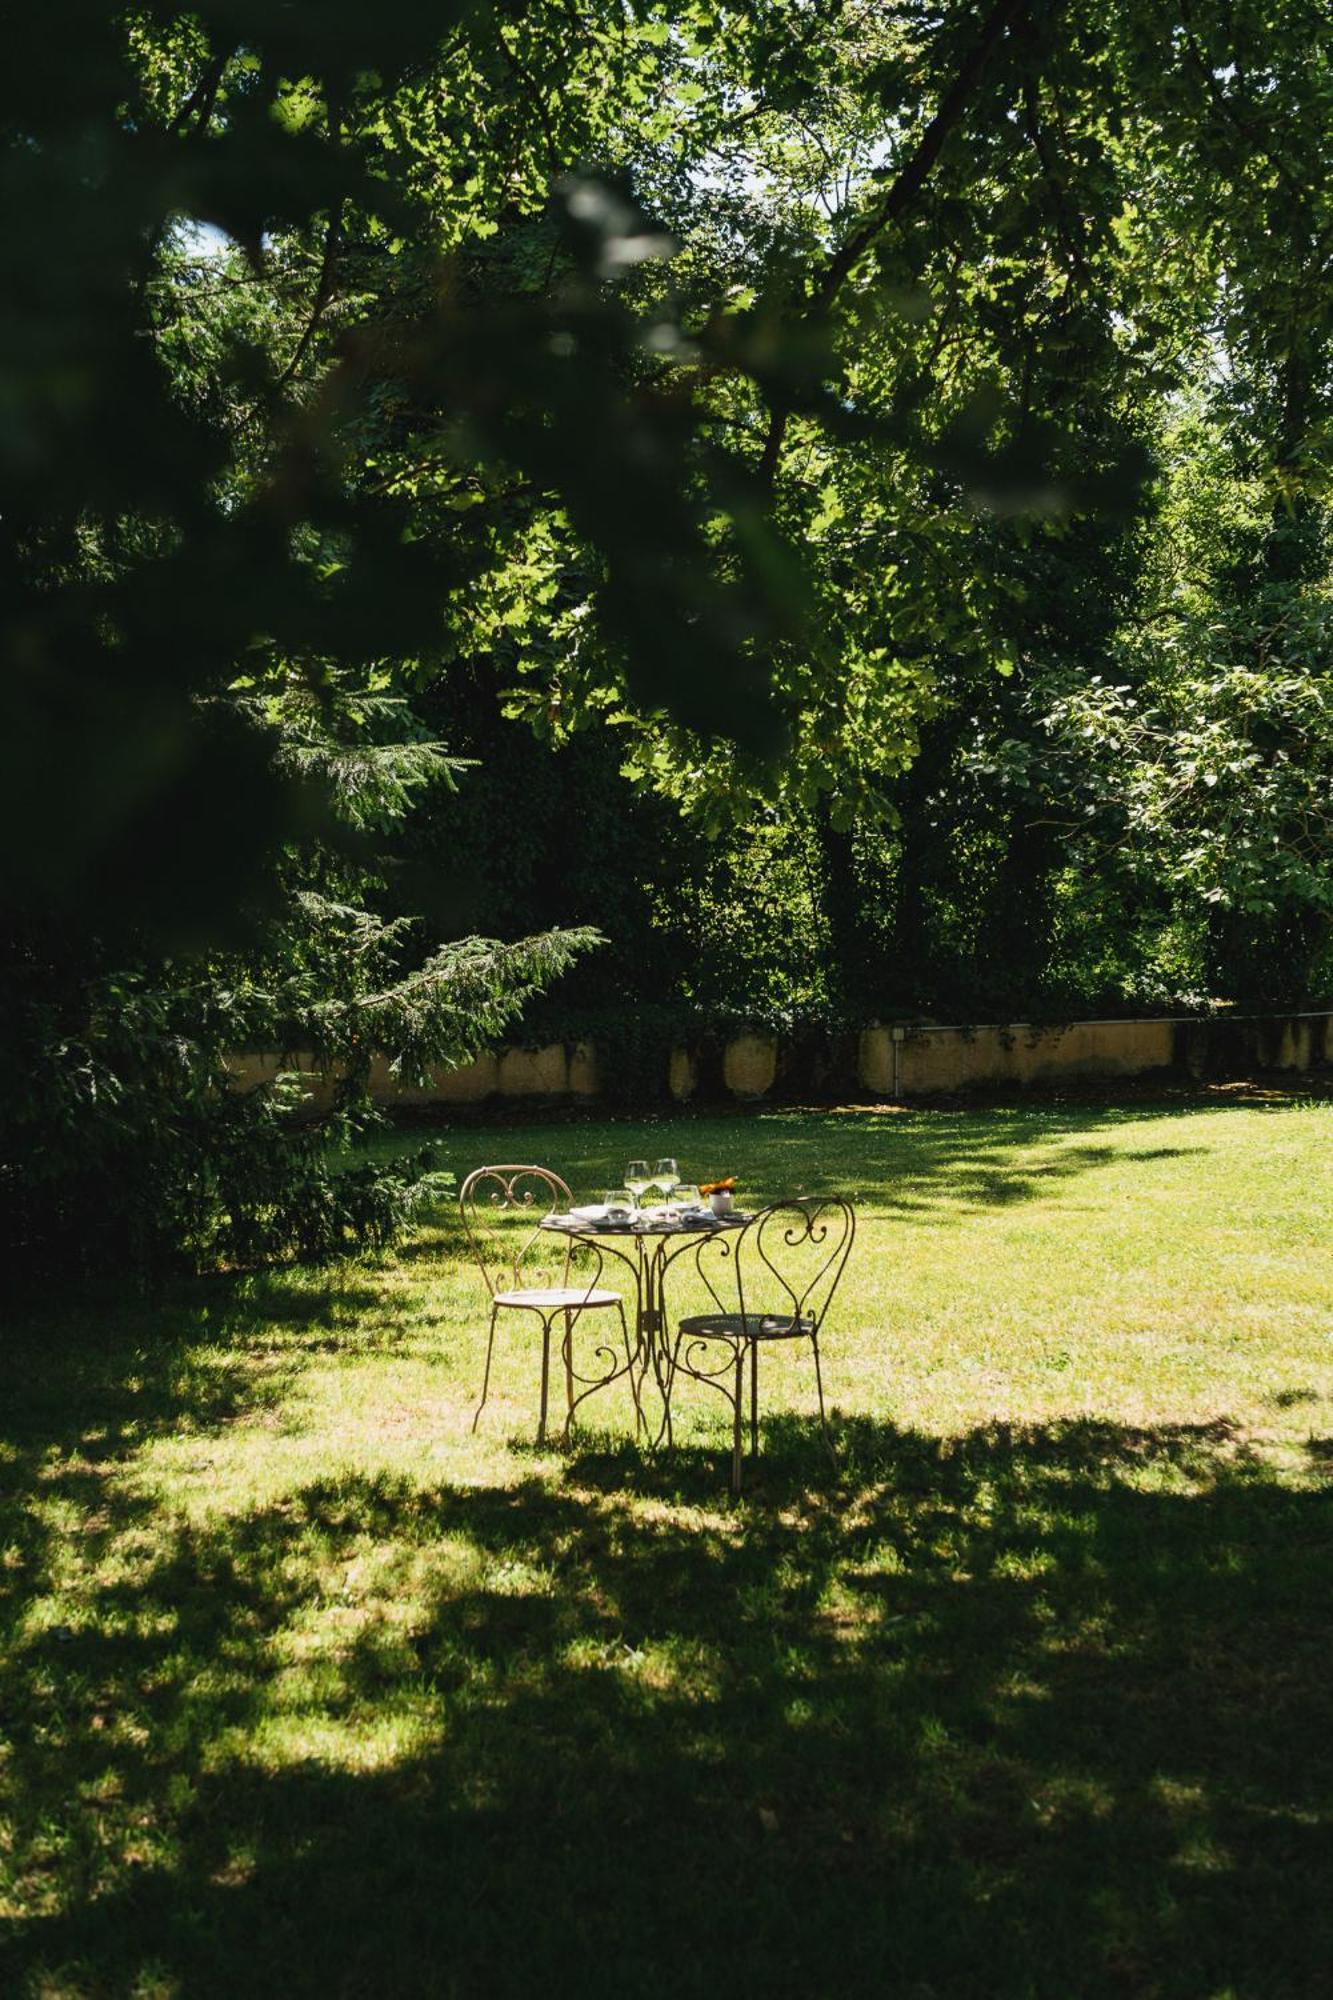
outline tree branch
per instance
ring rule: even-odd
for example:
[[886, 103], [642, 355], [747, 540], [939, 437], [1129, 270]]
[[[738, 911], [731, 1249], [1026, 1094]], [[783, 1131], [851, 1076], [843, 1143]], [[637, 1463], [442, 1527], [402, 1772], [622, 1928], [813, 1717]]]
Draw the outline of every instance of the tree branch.
[[950, 135], [962, 118], [981, 81], [991, 57], [1011, 27], [1027, 12], [1028, 0], [997, 0], [913, 153], [878, 204], [834, 254], [811, 302], [821, 309], [831, 304], [848, 276], [875, 240], [904, 214], [920, 194]]
[[339, 251], [341, 247], [345, 201], [340, 195], [330, 213], [319, 276], [309, 317], [292, 354], [274, 386], [279, 392], [293, 379], [310, 346], [333, 292]]
[[198, 131], [205, 130], [213, 111], [226, 68], [235, 52], [235, 44], [230, 44], [218, 53], [204, 68], [192, 89], [183, 101], [167, 127], [168, 135], [178, 136], [193, 120]]
[[506, 40], [503, 25], [498, 25], [496, 32], [498, 45], [509, 68], [532, 105], [542, 132], [546, 150], [548, 171], [553, 178], [561, 171], [548, 105], [536, 80], [527, 66]]
[[1274, 153], [1266, 141], [1266, 135], [1245, 119], [1223, 89], [1199, 43], [1190, 8], [1187, 4], [1182, 10], [1187, 45], [1192, 63], [1218, 116], [1226, 123], [1269, 164], [1288, 193], [1302, 211], [1306, 210], [1309, 187], [1303, 179], [1291, 171], [1281, 157]]
[[1086, 285], [1089, 277], [1083, 243], [1083, 218], [1070, 208], [1066, 185], [1040, 122], [1038, 84], [1033, 76], [1024, 79], [1023, 94], [1025, 129], [1035, 151], [1052, 197], [1057, 231], [1064, 246], [1071, 271], [1081, 284]]
[[[204, 132], [212, 115], [227, 66], [236, 52], [236, 43], [225, 47], [207, 63], [190, 91], [180, 105], [165, 129], [167, 139], [179, 138], [193, 122], [196, 134]], [[143, 259], [135, 290], [138, 303], [143, 303], [156, 261], [169, 227], [170, 217], [165, 215], [152, 228], [145, 243]]]
[[[1013, 26], [1027, 13], [1029, 0], [996, 0], [915, 148], [880, 201], [838, 247], [807, 297], [815, 311], [826, 311], [866, 251], [889, 228], [902, 219], [923, 190], [953, 130], [960, 123], [979, 86], [993, 54]], [[772, 486], [789, 416], [782, 408], [772, 411], [758, 470], [762, 484]]]

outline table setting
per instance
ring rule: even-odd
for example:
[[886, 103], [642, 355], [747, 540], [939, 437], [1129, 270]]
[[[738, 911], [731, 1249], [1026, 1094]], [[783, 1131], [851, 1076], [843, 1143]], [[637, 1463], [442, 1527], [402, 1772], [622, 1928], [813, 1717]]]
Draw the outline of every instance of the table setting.
[[663, 1156], [651, 1165], [644, 1158], [628, 1161], [620, 1182], [606, 1189], [602, 1199], [545, 1215], [540, 1229], [582, 1240], [597, 1239], [599, 1250], [626, 1265], [633, 1276], [639, 1393], [650, 1375], [655, 1379], [663, 1410], [661, 1434], [670, 1439], [670, 1360], [667, 1341], [666, 1277], [670, 1265], [692, 1245], [699, 1251], [711, 1239], [743, 1230], [755, 1217], [752, 1212], [735, 1207], [736, 1176], [727, 1176], [702, 1183], [682, 1178], [675, 1159]]
[[[812, 1349], [821, 1428], [830, 1447], [819, 1353], [820, 1326], [852, 1247], [856, 1219], [849, 1200], [837, 1194], [792, 1195], [747, 1211], [735, 1207], [736, 1176], [698, 1182], [683, 1178], [675, 1158], [633, 1159], [600, 1202], [575, 1203], [570, 1185], [552, 1169], [536, 1165], [491, 1165], [473, 1169], [459, 1194], [464, 1226], [491, 1295], [491, 1317], [475, 1430], [487, 1398], [498, 1317], [519, 1312], [536, 1315], [541, 1329], [540, 1443], [545, 1437], [553, 1346], [566, 1378], [566, 1436], [581, 1403], [627, 1377], [637, 1424], [654, 1446], [673, 1442], [672, 1393], [679, 1373], [723, 1395], [732, 1413], [732, 1492], [741, 1491], [746, 1374], [751, 1454], [758, 1453], [759, 1351], [777, 1341], [808, 1341]], [[688, 1255], [697, 1285], [711, 1301], [704, 1311], [682, 1315], [673, 1334], [666, 1300], [669, 1267]], [[543, 1233], [564, 1238], [563, 1269], [556, 1282], [524, 1283], [523, 1261]], [[587, 1314], [610, 1330], [592, 1337], [595, 1367], [589, 1375], [576, 1358], [576, 1328]], [[634, 1284], [632, 1331], [621, 1292], [602, 1281], [607, 1256], [626, 1268]], [[498, 1256], [486, 1233], [495, 1220], [518, 1222], [521, 1238]], [[644, 1407], [650, 1379], [662, 1411], [655, 1428]], [[624, 1360], [614, 1339], [618, 1321]]]
[[[647, 1160], [629, 1161], [621, 1184], [608, 1189], [600, 1202], [582, 1205], [544, 1217], [543, 1226], [572, 1233], [658, 1235], [697, 1231], [705, 1233], [744, 1225], [752, 1216], [734, 1206], [735, 1177], [700, 1183], [682, 1180], [675, 1159], [661, 1158], [650, 1169]], [[649, 1204], [643, 1197], [655, 1189], [660, 1199]]]

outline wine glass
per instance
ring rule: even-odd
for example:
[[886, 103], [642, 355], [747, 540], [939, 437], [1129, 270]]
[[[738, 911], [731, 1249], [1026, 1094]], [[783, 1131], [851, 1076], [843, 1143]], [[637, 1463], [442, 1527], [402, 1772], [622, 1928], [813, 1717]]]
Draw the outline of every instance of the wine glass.
[[665, 1199], [669, 1202], [673, 1190], [680, 1182], [675, 1158], [659, 1158], [655, 1164], [651, 1180], [662, 1190]]
[[631, 1160], [625, 1169], [624, 1180], [625, 1187], [631, 1191], [635, 1199], [636, 1206], [641, 1204], [643, 1194], [652, 1183], [653, 1176], [650, 1174], [646, 1160]]

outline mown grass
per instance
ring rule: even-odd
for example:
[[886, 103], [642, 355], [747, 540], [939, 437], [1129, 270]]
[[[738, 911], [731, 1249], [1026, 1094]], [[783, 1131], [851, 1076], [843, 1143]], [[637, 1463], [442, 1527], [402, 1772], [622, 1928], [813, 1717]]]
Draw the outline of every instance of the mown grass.
[[1325, 1994], [1333, 1955], [1333, 1320], [1328, 1103], [1210, 1100], [1181, 1105], [822, 1113], [437, 1133], [457, 1172], [485, 1158], [543, 1158], [596, 1194], [633, 1153], [673, 1151], [694, 1171], [736, 1168], [753, 1196], [836, 1185], [858, 1195], [863, 1228], [826, 1348], [841, 1456], [835, 1472], [819, 1448], [807, 1363], [783, 1358], [766, 1378], [763, 1459], [741, 1507], [728, 1506], [719, 1419], [695, 1391], [676, 1453], [650, 1460], [632, 1441], [628, 1396], [605, 1395], [569, 1452], [535, 1450], [536, 1356], [511, 1336], [479, 1436], [469, 1436], [485, 1319], [448, 1215], [382, 1266], [203, 1282], [151, 1300], [83, 1296], [10, 1319], [1, 1356], [2, 1567], [0, 1991], [21, 1995], [680, 1993], [1249, 1996]]

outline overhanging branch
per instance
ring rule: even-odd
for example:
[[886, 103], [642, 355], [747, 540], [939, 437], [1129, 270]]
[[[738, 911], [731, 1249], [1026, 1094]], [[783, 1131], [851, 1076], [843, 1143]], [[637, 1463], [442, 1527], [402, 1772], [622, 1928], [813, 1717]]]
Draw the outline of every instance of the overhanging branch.
[[[924, 189], [951, 133], [957, 127], [977, 92], [993, 55], [1008, 33], [1028, 12], [1029, 0], [996, 0], [915, 148], [881, 199], [836, 250], [806, 296], [814, 311], [826, 311], [863, 256], [882, 235], [905, 216]], [[760, 479], [770, 487], [774, 479], [788, 420], [787, 410], [773, 410], [759, 464]]]

